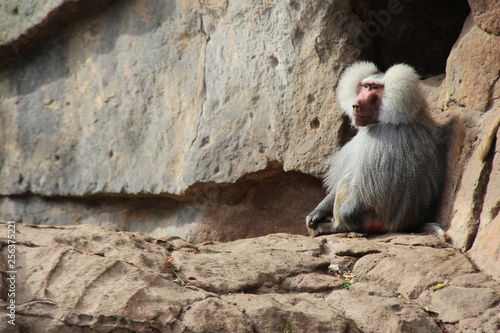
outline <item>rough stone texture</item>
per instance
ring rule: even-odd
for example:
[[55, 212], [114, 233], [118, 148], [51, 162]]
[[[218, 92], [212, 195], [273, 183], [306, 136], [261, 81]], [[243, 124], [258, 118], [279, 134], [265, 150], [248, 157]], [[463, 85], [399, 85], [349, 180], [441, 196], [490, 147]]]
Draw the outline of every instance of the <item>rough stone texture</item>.
[[497, 296], [494, 289], [484, 288], [467, 288], [450, 286], [441, 290], [433, 291], [427, 291], [416, 300], [425, 304], [429, 304], [428, 307], [439, 313], [442, 321], [454, 323], [464, 318], [476, 317], [485, 310], [493, 306], [497, 300]]
[[[173, 155], [179, 153], [171, 147], [194, 140], [183, 133], [191, 135], [196, 132], [196, 124], [187, 120], [199, 111], [204, 95], [203, 80], [186, 74], [186, 68], [203, 66], [206, 37], [200, 30], [200, 17], [187, 2], [185, 8], [176, 8], [176, 3], [159, 1], [145, 11], [142, 3], [127, 1], [127, 4], [113, 6], [75, 32], [71, 37], [63, 39], [51, 47], [40, 50], [40, 55], [17, 67], [4, 69], [0, 75], [2, 81], [3, 109], [15, 111], [4, 122], [9, 131], [3, 134], [3, 141], [8, 139], [9, 149], [4, 154], [2, 194], [31, 192], [43, 195], [79, 195], [103, 192], [144, 193], [177, 192], [176, 173], [184, 160]], [[183, 44], [176, 41], [183, 36], [188, 37]], [[148, 38], [140, 38], [149, 31]], [[178, 131], [168, 131], [171, 126]], [[171, 57], [179, 60], [171, 63]], [[181, 109], [188, 111], [179, 115]], [[18, 156], [17, 162], [11, 156]], [[129, 158], [133, 153], [134, 161]]]
[[474, 16], [474, 20], [479, 27], [485, 31], [496, 35], [500, 35], [500, 23], [498, 19], [500, 15], [500, 2], [497, 0], [468, 0], [469, 4], [471, 8], [472, 13]]
[[[471, 157], [468, 161], [461, 178], [461, 182], [453, 205], [454, 209], [450, 229], [447, 231], [456, 246], [468, 250], [472, 245], [476, 237], [480, 221], [480, 213], [482, 212], [484, 191], [488, 183], [488, 178], [490, 170], [488, 166], [488, 161], [483, 159], [481, 149], [476, 149]], [[482, 143], [487, 141], [486, 135], [482, 135]]]
[[362, 332], [353, 320], [347, 319], [345, 315], [335, 308], [326, 306], [323, 295], [313, 295], [306, 293], [300, 294], [280, 294], [270, 293], [265, 295], [241, 294], [233, 294], [221, 297], [225, 300], [236, 306], [241, 311], [251, 318], [254, 325], [255, 332], [347, 332]]
[[[0, 108], [9, 112], [1, 112], [0, 144], [2, 148], [0, 188], [3, 218], [53, 224], [94, 221], [105, 226], [126, 227], [135, 224], [130, 230], [155, 231], [157, 236], [173, 233], [194, 240], [199, 230], [203, 236], [215, 231], [199, 228], [202, 223], [219, 225], [228, 220], [235, 200], [221, 189], [240, 180], [236, 197], [248, 207], [252, 205], [252, 192], [243, 180], [256, 180], [296, 169], [317, 176], [326, 169], [325, 159], [346, 136], [346, 127], [335, 105], [334, 90], [338, 74], [344, 66], [358, 57], [360, 52], [348, 39], [362, 24], [349, 9], [348, 1], [329, 3], [236, 2], [160, 1], [121, 1], [101, 8], [101, 13], [69, 27], [66, 34], [17, 66], [4, 68], [0, 73]], [[270, 180], [290, 193], [288, 207], [293, 203], [294, 210], [287, 215], [282, 208], [260, 214], [275, 224], [262, 222], [261, 234], [274, 231], [305, 232], [302, 219], [324, 195], [319, 182], [288, 175]], [[136, 217], [130, 211], [144, 211], [143, 197], [172, 198], [178, 203], [166, 200], [164, 209], [157, 203], [149, 207], [160, 212], [151, 219]], [[139, 197], [143, 202], [131, 200], [126, 207], [103, 196]], [[206, 205], [214, 191], [229, 199], [214, 206]], [[93, 210], [89, 202], [101, 201], [111, 204], [108, 210]], [[249, 213], [262, 212], [272, 202], [270, 197]], [[312, 193], [306, 200], [290, 196], [301, 192]], [[57, 15], [45, 17], [49, 21], [68, 14], [60, 8]], [[224, 236], [233, 239], [246, 236], [241, 232], [236, 236]], [[20, 37], [28, 27], [17, 32]]]
[[146, 6], [141, 2], [126, 1], [114, 4], [97, 17], [76, 28], [70, 37], [62, 39], [22, 66], [4, 69], [0, 74], [3, 109], [10, 111], [2, 120], [8, 130], [2, 136], [9, 148], [3, 151], [3, 173], [0, 188], [4, 195], [31, 192], [44, 196], [67, 195], [78, 196], [103, 193], [184, 195], [188, 188], [198, 183], [233, 183], [245, 175], [271, 168], [298, 169], [318, 176], [324, 170], [323, 158], [331, 153], [331, 143], [338, 141], [341, 113], [333, 107], [335, 80], [343, 66], [359, 56], [360, 51], [349, 43], [345, 31], [355, 31], [359, 24], [346, 1], [328, 4], [310, 3], [295, 6], [291, 3], [267, 3], [214, 1], [202, 7], [198, 1], [155, 1]]
[[27, 34], [30, 30], [34, 30], [41, 23], [49, 17], [49, 13], [55, 10], [65, 2], [69, 2], [70, 1], [58, 0], [51, 0], [43, 2], [35, 1], [18, 1], [7, 1], [2, 3], [2, 9], [0, 13], [0, 28], [2, 32], [0, 36], [0, 43], [3, 45], [9, 45], [22, 36]]
[[500, 214], [497, 214], [497, 216], [492, 222], [481, 228], [474, 244], [470, 251], [470, 254], [473, 261], [487, 273], [494, 277], [495, 279], [500, 280], [500, 242], [498, 239], [498, 234], [500, 231]]
[[[195, 192], [192, 201], [180, 201], [164, 196], [117, 197], [103, 196], [92, 196], [78, 199], [65, 197], [45, 198], [25, 196], [0, 198], [0, 211], [5, 219], [14, 220], [21, 216], [24, 223], [37, 224], [66, 225], [91, 223], [110, 228], [134, 231], [139, 230], [156, 237], [175, 235], [191, 241], [216, 240], [223, 241], [234, 240], [243, 237], [254, 237], [276, 232], [287, 232], [297, 234], [305, 234], [304, 217], [324, 196], [320, 181], [313, 177], [294, 172], [273, 172], [273, 177], [261, 176], [257, 179], [244, 179], [233, 185], [217, 185], [205, 186]], [[50, 215], [45, 211], [50, 207]]]
[[[476, 239], [479, 229], [486, 228], [493, 219], [498, 215], [500, 203], [498, 193], [499, 184], [498, 173], [498, 161], [493, 161], [497, 155], [496, 151], [497, 133], [500, 123], [500, 87], [498, 83], [500, 76], [500, 37], [489, 34], [478, 28], [470, 16], [465, 24], [461, 35], [454, 47], [448, 60], [446, 83], [446, 96], [445, 105], [453, 109], [460, 110], [464, 116], [459, 120], [465, 127], [462, 144], [451, 152], [456, 156], [461, 156], [460, 161], [466, 161], [463, 166], [457, 169], [452, 160], [448, 160], [452, 166], [461, 176], [456, 189], [456, 194], [449, 206], [454, 208], [450, 211], [450, 228], [448, 232], [455, 246], [466, 250], [470, 249]], [[491, 260], [491, 253], [488, 260], [484, 259], [492, 264], [488, 270], [494, 272], [500, 269], [499, 263]], [[489, 245], [494, 247], [498, 240], [491, 240]], [[482, 241], [477, 247], [486, 246]], [[481, 64], [478, 69], [477, 63]]]
[[268, 237], [234, 241], [229, 248], [224, 242], [213, 245], [202, 245], [198, 247], [200, 253], [175, 253], [173, 257], [179, 270], [186, 280], [208, 291], [226, 293], [242, 291], [250, 291], [263, 287], [269, 287], [280, 284], [286, 277], [298, 275], [305, 272], [312, 272], [322, 269], [326, 269], [329, 265], [328, 259], [312, 256], [321, 252], [321, 243], [311, 238], [306, 238], [297, 235], [275, 234]]
[[500, 87], [498, 83], [499, 76], [500, 50], [500, 38], [485, 32], [475, 25], [473, 18], [470, 15], [465, 23], [461, 34], [454, 46], [448, 58], [446, 73], [446, 89], [448, 98], [446, 102], [448, 106], [454, 105], [484, 112], [491, 108], [493, 103], [500, 97]]
[[[500, 296], [500, 283], [474, 268], [464, 254], [448, 247], [434, 236], [408, 235], [390, 235], [366, 238], [355, 235], [335, 235], [313, 238], [297, 235], [277, 234], [225, 243], [207, 243], [196, 246], [175, 237], [153, 238], [140, 233], [119, 232], [92, 225], [53, 227], [16, 224], [16, 262], [14, 268], [8, 266], [7, 223], [0, 223], [1, 269], [6, 278], [8, 270], [16, 269], [16, 329], [20, 332], [80, 332], [85, 329], [100, 332], [130, 331], [135, 332], [423, 332], [441, 332], [441, 326], [448, 332], [476, 332], [483, 324], [494, 331], [500, 328], [499, 308]], [[10, 300], [7, 294], [8, 286], [3, 279], [0, 288], [0, 330], [5, 331], [12, 328], [7, 322], [9, 313], [5, 307]], [[429, 288], [446, 281], [446, 287], [433, 291]]]
[[[378, 333], [391, 332], [437, 333], [442, 332], [432, 317], [425, 313], [421, 306], [396, 297], [390, 298], [386, 298], [377, 296], [367, 295], [362, 292], [339, 290], [333, 292], [328, 296], [326, 301], [332, 306], [340, 309], [346, 316], [354, 319], [362, 331]], [[387, 313], [393, 313], [388, 318]]]
[[0, 40], [0, 66], [11, 63], [15, 63], [19, 58], [19, 56], [36, 47], [43, 45], [50, 38], [58, 38], [62, 30], [76, 22], [96, 13], [110, 1], [108, 0], [91, 0], [85, 1], [63, 0], [33, 1], [35, 0], [10, 0], [8, 1], [3, 1], [0, 8]]
[[[486, 157], [491, 165], [491, 172], [489, 175], [489, 181], [485, 192], [483, 204], [477, 236], [470, 251], [471, 258], [486, 272], [500, 281], [500, 240], [498, 236], [500, 231], [500, 141], [500, 113], [497, 118], [490, 126], [490, 140], [494, 143], [496, 138], [496, 147], [489, 152], [489, 156]], [[495, 127], [497, 131], [495, 137], [494, 133]]]
[[489, 175], [488, 185], [485, 192], [482, 212], [480, 217], [481, 223], [480, 228], [480, 232], [488, 225], [490, 224], [495, 217], [497, 217], [500, 210], [500, 187], [495, 185], [500, 184], [500, 112], [497, 112], [497, 116], [488, 127], [489, 132], [487, 134], [487, 138], [484, 143], [484, 147], [487, 147], [487, 151], [483, 150], [483, 156], [490, 164], [491, 171]]
[[[390, 286], [399, 294], [407, 298], [413, 299], [422, 293], [425, 289], [449, 279], [450, 276], [466, 274], [475, 271], [474, 267], [468, 262], [467, 258], [460, 256], [456, 256], [454, 251], [451, 250], [444, 255], [442, 250], [423, 247], [408, 248], [398, 249], [398, 253], [388, 255], [387, 251], [377, 254], [370, 254], [357, 261], [354, 267], [354, 273], [361, 278], [378, 283], [385, 283]], [[391, 274], [395, 266], [398, 266], [398, 271], [402, 274]], [[436, 265], [440, 266], [439, 270], [434, 269]]]
[[[0, 41], [0, 127], [0, 218], [30, 223], [59, 224], [92, 223], [134, 231], [140, 230], [156, 236], [174, 234], [190, 240], [230, 240], [276, 232], [304, 233], [303, 219], [325, 195], [318, 180], [300, 174], [319, 176], [326, 170], [328, 157], [353, 134], [338, 108], [334, 91], [340, 70], [361, 57], [376, 59], [382, 68], [395, 61], [410, 62], [425, 75], [443, 70], [446, 57], [467, 13], [466, 1], [426, 2], [418, 6], [409, 0], [388, 4], [336, 1], [155, 1], [56, 0], [45, 2], [7, 1], [0, 8], [0, 20], [4, 33]], [[369, 33], [369, 45], [358, 45], [357, 38], [376, 24], [381, 32]], [[427, 39], [426, 57], [414, 51], [416, 37]], [[388, 10], [390, 14], [389, 22], [377, 22]], [[388, 45], [401, 45], [396, 53]]]

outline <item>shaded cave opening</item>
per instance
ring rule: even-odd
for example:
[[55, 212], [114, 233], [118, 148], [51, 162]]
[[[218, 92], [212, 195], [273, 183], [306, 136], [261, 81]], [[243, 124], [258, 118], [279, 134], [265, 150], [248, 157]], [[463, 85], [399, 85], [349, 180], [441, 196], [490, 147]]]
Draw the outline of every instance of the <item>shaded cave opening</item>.
[[447, 59], [453, 46], [459, 37], [465, 21], [471, 11], [467, 0], [445, 0], [441, 1], [425, 0], [416, 1], [410, 0], [353, 0], [351, 4], [353, 13], [360, 19], [363, 25], [355, 45], [361, 49], [361, 59], [373, 61], [383, 72], [395, 63], [406, 63], [414, 67], [423, 78], [445, 73]]

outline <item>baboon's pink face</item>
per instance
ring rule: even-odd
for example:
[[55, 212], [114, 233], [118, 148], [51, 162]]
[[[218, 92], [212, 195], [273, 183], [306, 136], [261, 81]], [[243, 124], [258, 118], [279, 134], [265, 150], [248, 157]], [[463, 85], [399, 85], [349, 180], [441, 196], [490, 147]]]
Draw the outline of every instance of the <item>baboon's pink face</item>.
[[354, 122], [356, 126], [367, 126], [377, 122], [380, 110], [380, 108], [384, 91], [384, 85], [379, 83], [371, 82], [364, 82], [359, 84], [356, 92], [357, 96], [355, 103], [353, 107]]

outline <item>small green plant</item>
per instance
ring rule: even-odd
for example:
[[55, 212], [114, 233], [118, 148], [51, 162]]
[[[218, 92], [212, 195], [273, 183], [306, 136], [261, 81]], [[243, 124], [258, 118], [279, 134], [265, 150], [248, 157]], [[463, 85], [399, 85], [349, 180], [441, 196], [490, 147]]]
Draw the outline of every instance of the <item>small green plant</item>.
[[347, 281], [343, 281], [341, 288], [342, 289], [349, 289], [350, 287], [351, 286], [352, 286], [354, 282]]

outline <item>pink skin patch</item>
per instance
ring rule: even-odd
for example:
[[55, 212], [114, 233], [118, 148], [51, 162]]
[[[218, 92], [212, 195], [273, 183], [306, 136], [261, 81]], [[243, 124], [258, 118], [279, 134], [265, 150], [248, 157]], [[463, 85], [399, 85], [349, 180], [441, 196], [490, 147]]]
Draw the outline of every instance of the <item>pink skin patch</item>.
[[383, 223], [374, 218], [365, 221], [363, 225], [363, 229], [368, 233], [385, 233], [388, 231]]
[[367, 126], [376, 122], [378, 118], [380, 108], [383, 94], [384, 90], [384, 86], [382, 84], [369, 82], [364, 82], [358, 86], [356, 93], [357, 93], [357, 97], [353, 108], [354, 122], [356, 126]]

